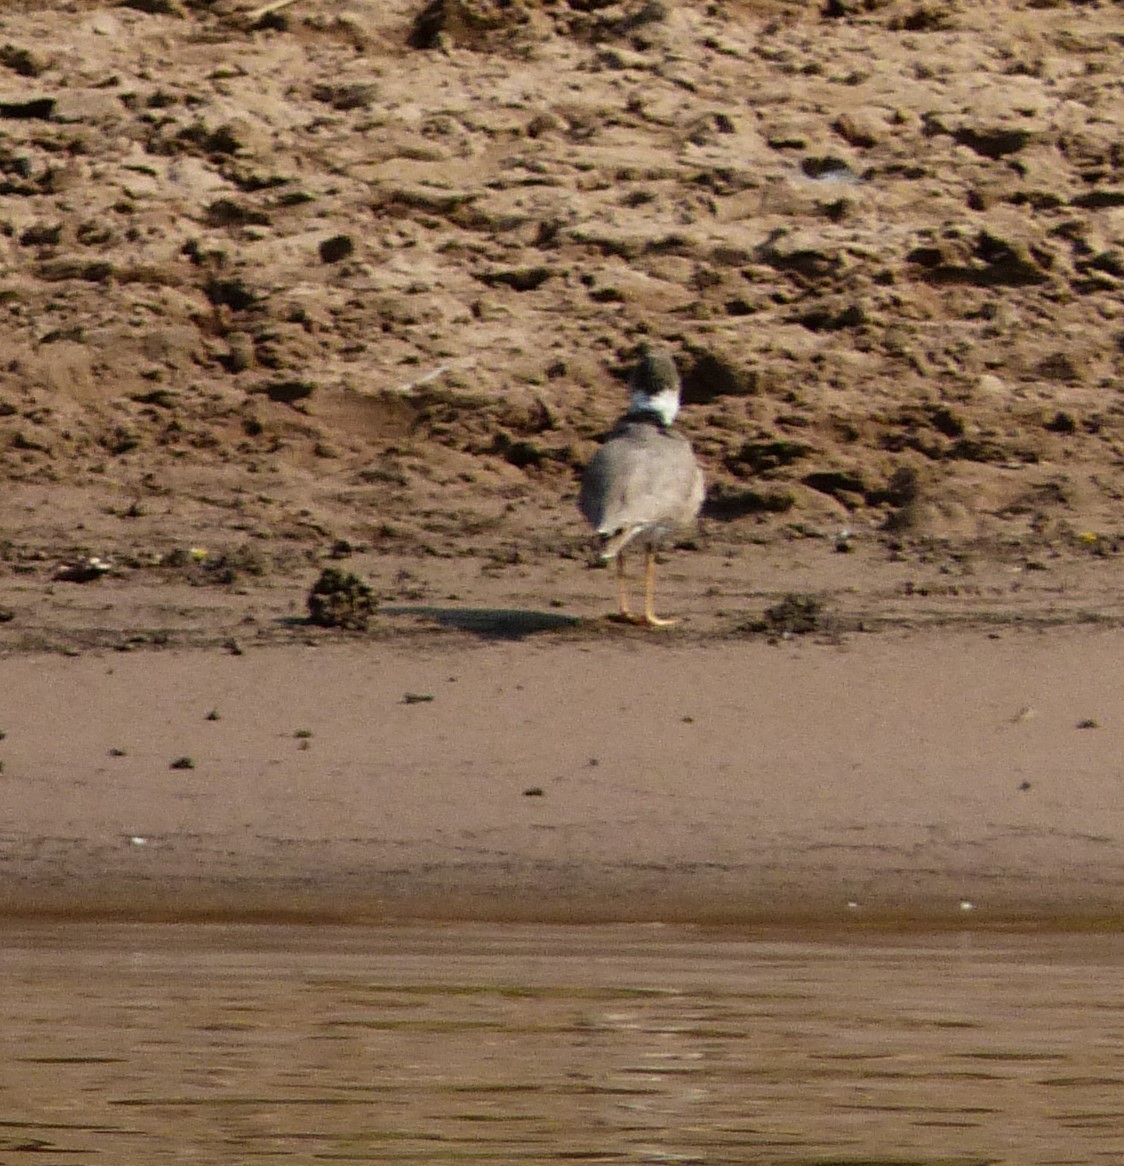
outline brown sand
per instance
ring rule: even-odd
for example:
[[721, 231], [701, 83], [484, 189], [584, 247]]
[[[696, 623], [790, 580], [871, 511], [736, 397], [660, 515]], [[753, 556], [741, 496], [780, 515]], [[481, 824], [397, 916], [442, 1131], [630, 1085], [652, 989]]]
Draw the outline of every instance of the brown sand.
[[241, 656], [203, 652], [20, 656], [4, 661], [3, 906], [6, 910], [182, 916], [221, 912], [367, 919], [409, 916], [561, 920], [641, 919], [1002, 921], [1011, 919], [1118, 920], [1124, 910], [1124, 817], [1119, 796], [1123, 699], [1118, 681], [1121, 631], [1072, 630], [859, 635], [843, 645], [751, 642], [371, 643], [254, 649]]
[[[898, 0], [824, 5], [772, 0], [493, 4], [490, 0], [304, 0], [255, 25], [243, 0], [7, 0], [0, 21], [0, 746], [0, 859], [7, 910], [591, 918], [1119, 918], [1119, 682], [1124, 243], [1118, 5]], [[579, 471], [621, 404], [627, 364], [644, 336], [669, 345], [684, 375], [683, 425], [710, 484], [701, 533], [661, 568], [660, 609], [686, 621], [658, 638], [590, 620], [611, 602], [611, 579], [589, 571], [573, 501]], [[326, 564], [357, 573], [383, 605], [368, 635], [321, 632], [304, 624], [306, 592]], [[812, 638], [770, 645], [752, 628], [790, 592], [824, 605]]]

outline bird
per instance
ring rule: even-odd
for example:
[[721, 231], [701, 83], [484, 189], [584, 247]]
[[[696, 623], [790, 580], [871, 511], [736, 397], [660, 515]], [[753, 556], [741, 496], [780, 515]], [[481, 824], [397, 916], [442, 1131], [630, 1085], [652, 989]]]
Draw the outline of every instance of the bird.
[[[630, 404], [584, 470], [578, 498], [579, 509], [600, 540], [597, 556], [601, 563], [615, 562], [621, 620], [656, 627], [672, 626], [678, 620], [658, 618], [654, 610], [656, 551], [670, 536], [696, 522], [704, 497], [704, 476], [688, 439], [672, 427], [680, 407], [681, 382], [672, 354], [661, 345], [644, 344], [630, 376]], [[626, 551], [642, 547], [645, 553], [645, 599], [643, 615], [634, 614], [630, 608], [625, 561]]]

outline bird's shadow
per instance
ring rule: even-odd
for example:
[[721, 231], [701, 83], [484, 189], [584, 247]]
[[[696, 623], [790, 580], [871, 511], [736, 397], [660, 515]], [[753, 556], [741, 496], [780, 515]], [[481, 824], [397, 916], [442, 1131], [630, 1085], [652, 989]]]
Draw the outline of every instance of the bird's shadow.
[[380, 605], [377, 613], [381, 616], [418, 617], [432, 621], [441, 627], [465, 631], [485, 639], [508, 640], [522, 640], [532, 635], [576, 628], [583, 622], [580, 617], [536, 610], [491, 608], [462, 608], [431, 606], [396, 606]]

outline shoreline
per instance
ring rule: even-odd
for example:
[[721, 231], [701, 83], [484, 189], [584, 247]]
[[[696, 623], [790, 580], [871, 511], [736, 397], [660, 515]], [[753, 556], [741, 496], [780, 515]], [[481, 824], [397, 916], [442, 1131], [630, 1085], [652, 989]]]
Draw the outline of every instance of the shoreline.
[[656, 654], [636, 640], [399, 644], [392, 641], [249, 649], [243, 656], [179, 650], [7, 658], [0, 789], [1, 916], [177, 920], [643, 922], [749, 925], [1117, 926], [1124, 917], [1124, 811], [1116, 799], [1124, 702], [1115, 678], [1124, 631], [1069, 627], [988, 637], [985, 632], [903, 632], [825, 643], [664, 642]]

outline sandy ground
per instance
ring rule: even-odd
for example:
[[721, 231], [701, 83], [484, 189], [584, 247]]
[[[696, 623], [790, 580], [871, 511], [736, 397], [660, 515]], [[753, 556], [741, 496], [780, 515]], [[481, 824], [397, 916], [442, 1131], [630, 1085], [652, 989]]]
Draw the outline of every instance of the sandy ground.
[[[302, 0], [259, 20], [242, 0], [9, 1], [0, 17], [0, 832], [8, 910], [585, 918], [1118, 917], [1118, 646], [1124, 603], [1120, 586], [1124, 247], [1118, 4], [887, 0], [841, 3], [528, 0]], [[681, 422], [708, 476], [702, 527], [661, 566], [659, 608], [684, 620], [658, 637], [603, 622], [613, 581], [585, 567], [588, 550], [573, 504], [580, 471], [621, 406], [627, 367], [645, 337], [669, 346], [685, 381]], [[305, 597], [328, 565], [367, 584], [380, 608], [365, 633], [310, 627]]]
[[4, 660], [3, 906], [6, 911], [182, 917], [216, 914], [364, 919], [423, 917], [553, 920], [926, 921], [1118, 921], [1124, 908], [1124, 815], [1120, 801], [1120, 630], [1071, 629], [858, 634], [842, 643], [574, 639], [470, 642], [464, 638], [259, 647], [238, 655], [201, 651], [15, 656]]

